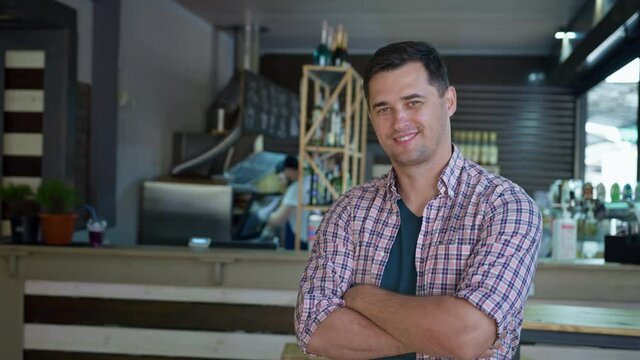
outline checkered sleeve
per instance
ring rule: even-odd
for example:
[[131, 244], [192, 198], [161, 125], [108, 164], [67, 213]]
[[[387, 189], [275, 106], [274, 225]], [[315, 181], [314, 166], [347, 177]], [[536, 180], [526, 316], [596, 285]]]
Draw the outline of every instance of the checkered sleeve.
[[353, 281], [354, 247], [351, 234], [349, 201], [347, 196], [342, 196], [325, 215], [316, 233], [316, 239], [302, 277], [295, 313], [295, 328], [299, 346], [306, 354], [309, 340], [319, 324], [334, 310], [344, 306], [343, 295]]
[[535, 273], [536, 261], [542, 233], [541, 215], [536, 205], [521, 188], [514, 186], [496, 192], [497, 194], [489, 203], [485, 214], [480, 238], [467, 263], [463, 277], [456, 290], [456, 296], [467, 301], [496, 321], [498, 334], [504, 347], [500, 352], [508, 358], [513, 355], [519, 341], [519, 334], [522, 324], [522, 314], [531, 283]]

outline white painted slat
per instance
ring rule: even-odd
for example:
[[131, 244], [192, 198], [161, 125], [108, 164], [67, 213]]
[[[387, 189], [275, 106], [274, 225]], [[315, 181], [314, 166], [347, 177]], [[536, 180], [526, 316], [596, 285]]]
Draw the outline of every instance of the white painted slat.
[[43, 152], [43, 134], [17, 133], [5, 133], [3, 136], [3, 155], [24, 156], [42, 156]]
[[5, 185], [11, 184], [20, 185], [27, 185], [31, 187], [35, 192], [40, 185], [42, 181], [42, 177], [33, 177], [11, 176], [3, 176], [2, 179], [2, 184]]
[[5, 95], [4, 104], [6, 112], [43, 112], [44, 108], [44, 91], [42, 90], [7, 89], [9, 90], [5, 90]]
[[8, 50], [5, 54], [5, 68], [22, 69], [43, 69], [45, 66], [45, 52], [42, 50]]
[[25, 294], [32, 295], [97, 298], [114, 299], [191, 302], [260, 305], [287, 306], [294, 307], [297, 299], [297, 292], [293, 290], [277, 290], [255, 289], [188, 287], [152, 285], [75, 282], [70, 282], [35, 280], [26, 280], [25, 285]]
[[25, 324], [24, 333], [24, 349], [29, 350], [40, 350], [139, 355], [187, 357], [210, 359], [217, 358], [236, 359], [279, 359], [286, 343], [295, 342], [295, 337], [290, 335], [281, 335], [211, 332], [199, 331], [169, 330], [64, 325]]

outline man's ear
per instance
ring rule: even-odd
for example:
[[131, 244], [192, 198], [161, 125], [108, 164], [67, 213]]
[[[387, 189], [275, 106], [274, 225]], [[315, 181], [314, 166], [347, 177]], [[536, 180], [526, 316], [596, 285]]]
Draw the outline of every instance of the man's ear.
[[444, 96], [446, 104], [448, 115], [450, 117], [456, 112], [457, 108], [457, 94], [455, 89], [453, 86], [449, 86], [446, 90]]

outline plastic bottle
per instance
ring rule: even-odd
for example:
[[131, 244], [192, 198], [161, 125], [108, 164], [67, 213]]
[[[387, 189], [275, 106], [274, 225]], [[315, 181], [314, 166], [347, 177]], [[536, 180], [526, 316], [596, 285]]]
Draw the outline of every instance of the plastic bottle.
[[553, 247], [552, 254], [555, 259], [560, 260], [571, 260], [576, 258], [577, 246], [577, 225], [575, 220], [571, 218], [567, 209], [567, 205], [563, 203], [562, 206], [562, 217], [554, 221], [553, 238]]

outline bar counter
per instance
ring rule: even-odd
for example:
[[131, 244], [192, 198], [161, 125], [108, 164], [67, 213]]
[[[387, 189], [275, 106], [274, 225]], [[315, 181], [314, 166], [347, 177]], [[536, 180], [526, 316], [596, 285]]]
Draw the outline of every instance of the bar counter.
[[[125, 293], [128, 286], [137, 286], [139, 295], [144, 297], [146, 292], [169, 297], [161, 301], [176, 301], [182, 292], [193, 294], [192, 303], [217, 301], [206, 297], [219, 299], [230, 305], [292, 307], [295, 303], [295, 295], [308, 253], [282, 250], [219, 249], [194, 250], [184, 247], [134, 246], [93, 248], [78, 246], [62, 247], [0, 244], [0, 345], [4, 359], [22, 359], [26, 325], [25, 314], [25, 299], [30, 296], [38, 299], [51, 295], [51, 287], [59, 283], [72, 292], [106, 285], [104, 294], [120, 291]], [[609, 263], [598, 260], [579, 260], [568, 262], [541, 260], [538, 265], [532, 296], [533, 300], [563, 304], [628, 308], [640, 308], [640, 266]], [[275, 333], [285, 337], [274, 340], [272, 353], [283, 350], [281, 345], [292, 340], [292, 320], [285, 319], [283, 327]], [[230, 355], [221, 350], [221, 357]], [[188, 355], [200, 356], [196, 353], [184, 353]], [[29, 295], [29, 289], [38, 289]], [[72, 298], [79, 295], [62, 295]]]

